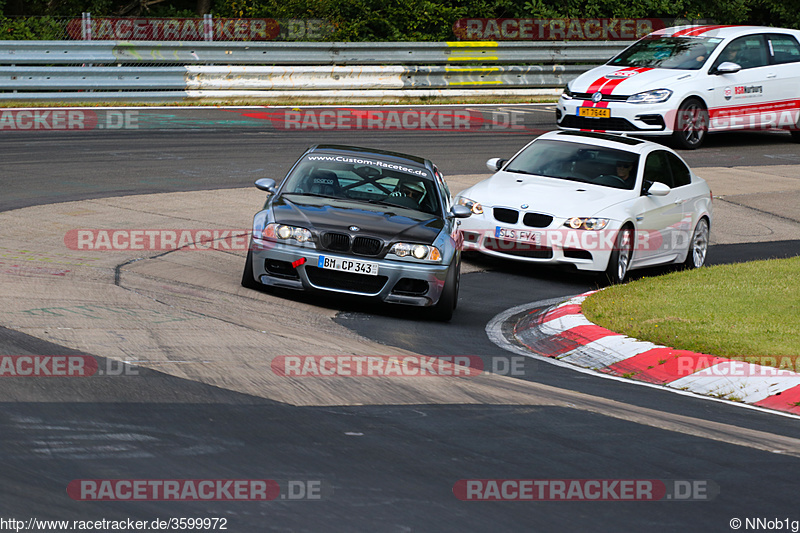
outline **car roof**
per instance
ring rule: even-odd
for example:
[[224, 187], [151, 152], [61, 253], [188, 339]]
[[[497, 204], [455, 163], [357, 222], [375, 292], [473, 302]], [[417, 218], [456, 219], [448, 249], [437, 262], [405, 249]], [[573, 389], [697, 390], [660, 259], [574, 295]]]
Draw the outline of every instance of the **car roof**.
[[326, 144], [321, 144], [310, 147], [307, 153], [318, 152], [334, 153], [338, 154], [354, 156], [376, 156], [382, 159], [389, 160], [422, 166], [432, 171], [434, 167], [432, 162], [424, 158], [408, 154], [384, 150], [344, 145]]
[[651, 147], [656, 147], [663, 148], [663, 146], [646, 140], [616, 134], [595, 132], [563, 130], [546, 132], [540, 136], [535, 140], [548, 139], [566, 142], [573, 142], [586, 144], [590, 144], [602, 147], [628, 151], [641, 154]]
[[677, 26], [656, 30], [644, 38], [669, 36], [702, 37], [704, 38], [711, 37], [727, 39], [755, 33], [791, 33], [795, 35], [800, 35], [800, 31], [791, 29], [762, 26], [732, 25], [695, 25], [691, 26]]

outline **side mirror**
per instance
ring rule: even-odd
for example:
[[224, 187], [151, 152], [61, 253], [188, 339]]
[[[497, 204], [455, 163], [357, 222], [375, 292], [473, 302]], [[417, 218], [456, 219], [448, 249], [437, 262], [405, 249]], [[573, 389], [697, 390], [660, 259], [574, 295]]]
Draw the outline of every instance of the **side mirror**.
[[495, 172], [499, 171], [508, 160], [499, 158], [493, 158], [486, 161], [486, 166], [490, 171]]
[[647, 195], [662, 197], [668, 195], [672, 189], [665, 184], [660, 182], [654, 182], [645, 191]]
[[470, 217], [472, 213], [471, 209], [463, 205], [458, 204], [451, 207], [450, 212], [451, 216], [455, 218], [466, 218]]
[[731, 74], [739, 72], [743, 68], [739, 64], [731, 62], [726, 61], [717, 66], [712, 74], [718, 75]]
[[270, 193], [274, 193], [276, 189], [276, 183], [274, 179], [268, 178], [263, 178], [255, 181], [255, 186], [261, 190]]

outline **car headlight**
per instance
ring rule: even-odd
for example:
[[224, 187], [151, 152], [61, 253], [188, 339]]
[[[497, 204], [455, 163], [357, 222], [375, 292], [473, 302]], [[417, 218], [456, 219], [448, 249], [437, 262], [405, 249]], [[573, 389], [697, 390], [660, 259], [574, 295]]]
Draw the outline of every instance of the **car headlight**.
[[593, 230], [595, 231], [604, 229], [610, 221], [610, 219], [590, 217], [572, 217], [565, 222], [564, 226], [574, 229]]
[[561, 96], [565, 99], [571, 99], [573, 98], [573, 94], [569, 88], [568, 84], [567, 86], [565, 86]]
[[313, 243], [313, 236], [311, 232], [305, 228], [292, 226], [276, 223], [269, 223], [263, 230], [260, 237], [265, 240], [285, 241], [289, 241], [293, 240], [301, 244], [309, 243]]
[[389, 254], [393, 254], [399, 257], [410, 257], [419, 260], [423, 260], [439, 262], [442, 260], [441, 252], [434, 246], [410, 243], [395, 243], [389, 251]]
[[460, 197], [457, 199], [457, 203], [470, 209], [473, 214], [479, 215], [483, 213], [483, 208], [480, 203], [465, 197]]
[[667, 101], [674, 91], [667, 89], [659, 89], [635, 94], [627, 98], [627, 103], [647, 103], [645, 104], [661, 103]]

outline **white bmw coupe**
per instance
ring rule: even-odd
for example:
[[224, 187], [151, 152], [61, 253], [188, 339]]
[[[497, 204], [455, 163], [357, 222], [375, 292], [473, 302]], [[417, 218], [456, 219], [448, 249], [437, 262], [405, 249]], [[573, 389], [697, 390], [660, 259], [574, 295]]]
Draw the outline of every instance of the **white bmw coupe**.
[[699, 268], [705, 264], [712, 218], [712, 195], [707, 183], [693, 172], [675, 152], [659, 144], [619, 135], [588, 132], [554, 131], [542, 135], [527, 145], [509, 160], [491, 158], [486, 165], [495, 175], [459, 193], [455, 202], [472, 210], [472, 216], [460, 222], [464, 250], [530, 263], [558, 265], [604, 274], [611, 283], [624, 282], [630, 270], [662, 264], [683, 264], [689, 268]]

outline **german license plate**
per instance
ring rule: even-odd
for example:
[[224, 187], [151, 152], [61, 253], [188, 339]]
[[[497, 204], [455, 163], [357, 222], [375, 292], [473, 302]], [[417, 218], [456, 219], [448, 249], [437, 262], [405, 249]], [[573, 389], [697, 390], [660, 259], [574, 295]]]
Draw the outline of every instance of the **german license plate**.
[[495, 237], [510, 240], [531, 243], [537, 245], [541, 244], [541, 232], [508, 228], [496, 226]]
[[378, 275], [378, 263], [324, 256], [320, 256], [318, 263], [319, 268], [370, 275]]
[[582, 117], [597, 118], [611, 118], [610, 109], [605, 108], [578, 107], [578, 116]]

